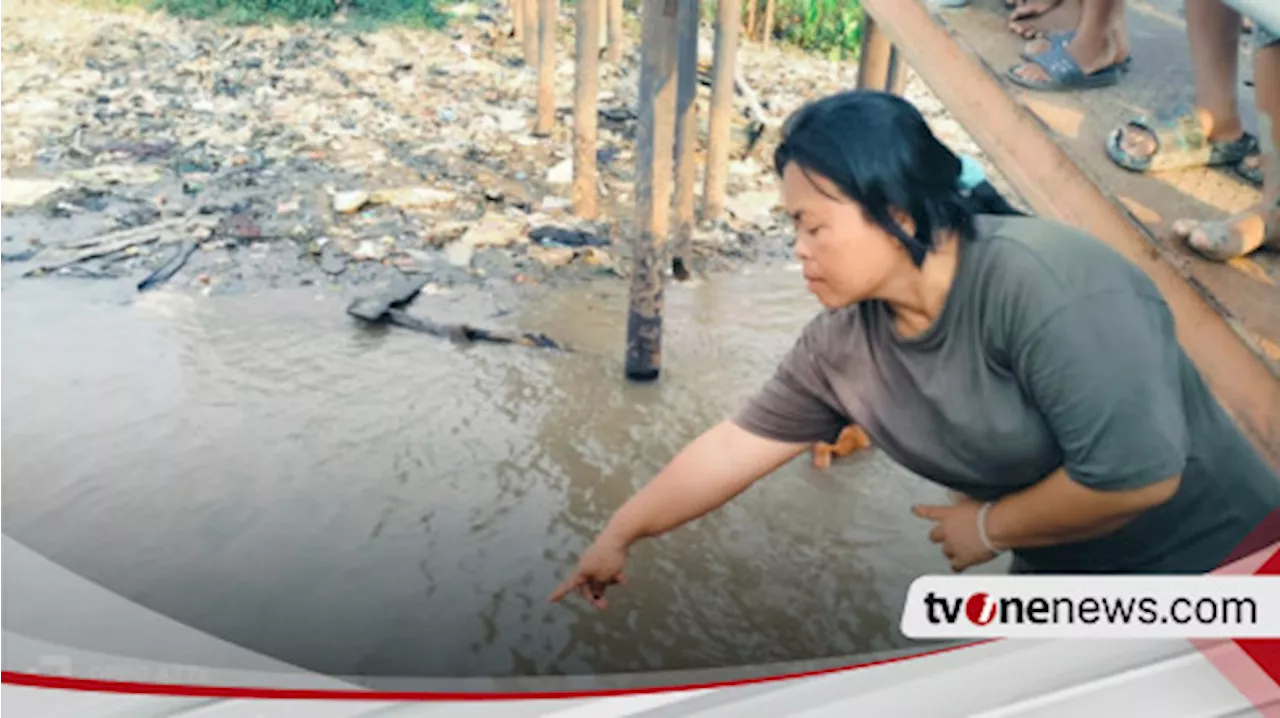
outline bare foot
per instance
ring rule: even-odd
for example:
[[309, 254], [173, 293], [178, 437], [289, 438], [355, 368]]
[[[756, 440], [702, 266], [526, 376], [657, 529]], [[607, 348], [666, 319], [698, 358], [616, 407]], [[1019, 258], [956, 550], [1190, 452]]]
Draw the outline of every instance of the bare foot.
[[[1087, 45], [1078, 35], [1066, 46], [1066, 50], [1076, 61], [1085, 75], [1090, 75], [1113, 65], [1124, 59], [1127, 55], [1121, 53], [1119, 45], [1110, 38], [1106, 38], [1100, 47]], [[1046, 70], [1033, 62], [1023, 62], [1012, 71], [1021, 78], [1031, 82], [1043, 83], [1051, 80]]]
[[1026, 39], [1040, 37], [1047, 32], [1074, 26], [1076, 20], [1066, 17], [1073, 8], [1064, 6], [1064, 0], [1015, 0], [1009, 16], [1009, 28], [1011, 32]]
[[[1118, 62], [1127, 59], [1130, 53], [1129, 41], [1126, 33], [1120, 30], [1114, 30], [1109, 33], [1108, 42], [1113, 49]], [[1046, 35], [1032, 40], [1024, 45], [1024, 56], [1038, 55], [1049, 50], [1051, 46], [1050, 40]]]
[[1220, 261], [1246, 256], [1264, 245], [1280, 248], [1280, 198], [1268, 206], [1260, 205], [1221, 221], [1176, 220], [1172, 227], [1174, 235], [1186, 241], [1189, 247], [1209, 259]]

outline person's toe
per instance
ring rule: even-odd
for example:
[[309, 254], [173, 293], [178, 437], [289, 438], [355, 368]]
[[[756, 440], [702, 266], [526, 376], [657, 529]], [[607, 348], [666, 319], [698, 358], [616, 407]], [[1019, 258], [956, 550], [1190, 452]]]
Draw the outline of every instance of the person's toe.
[[1035, 63], [1028, 62], [1020, 64], [1014, 68], [1013, 72], [1020, 78], [1026, 81], [1040, 83], [1046, 82], [1050, 79], [1044, 69]]
[[1199, 223], [1193, 220], [1183, 218], [1175, 220], [1171, 226], [1171, 230], [1176, 237], [1190, 240], [1190, 235], [1199, 228]]

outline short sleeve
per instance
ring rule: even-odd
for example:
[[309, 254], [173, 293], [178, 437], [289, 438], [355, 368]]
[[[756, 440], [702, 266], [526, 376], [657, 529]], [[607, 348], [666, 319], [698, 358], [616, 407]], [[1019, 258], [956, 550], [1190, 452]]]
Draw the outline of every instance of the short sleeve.
[[836, 406], [836, 400], [822, 371], [818, 359], [821, 342], [815, 337], [817, 326], [810, 325], [782, 361], [773, 375], [755, 395], [751, 397], [733, 418], [734, 422], [751, 433], [781, 442], [834, 442], [849, 421]]
[[1064, 470], [1077, 482], [1097, 490], [1122, 490], [1142, 487], [1181, 474], [1188, 456], [1189, 440], [1182, 399], [1181, 356], [1171, 314], [1162, 301], [1129, 291], [1114, 291], [1074, 299], [1056, 311], [1031, 331], [1014, 353], [1014, 371], [1037, 406], [1063, 453]]

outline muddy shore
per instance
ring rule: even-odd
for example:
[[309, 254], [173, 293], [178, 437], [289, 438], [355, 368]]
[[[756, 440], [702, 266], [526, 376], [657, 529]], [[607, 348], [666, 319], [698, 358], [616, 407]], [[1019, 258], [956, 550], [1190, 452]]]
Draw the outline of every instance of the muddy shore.
[[[454, 5], [447, 30], [361, 29], [343, 24], [238, 27], [140, 12], [91, 10], [78, 5], [5, 0], [3, 38], [3, 261], [21, 265], [25, 282], [64, 276], [119, 279], [211, 295], [299, 285], [350, 289], [404, 275], [421, 276], [438, 287], [490, 283], [543, 284], [627, 274], [633, 192], [638, 24], [630, 17], [630, 40], [621, 65], [601, 64], [599, 159], [603, 210], [600, 221], [580, 222], [569, 212], [572, 128], [572, 17], [564, 10], [558, 39], [557, 124], [549, 137], [533, 137], [535, 75], [523, 63], [503, 6], [491, 2]], [[693, 267], [709, 273], [788, 258], [789, 227], [770, 207], [777, 199], [767, 140], [751, 144], [750, 112], [738, 97], [726, 218], [696, 228]], [[806, 100], [855, 85], [856, 66], [748, 44], [738, 53], [744, 76], [770, 118], [782, 118]], [[906, 91], [948, 144], [982, 159], [981, 152], [914, 75]], [[702, 86], [698, 111], [704, 140], [710, 88]], [[711, 30], [703, 28], [704, 55], [710, 56]]]

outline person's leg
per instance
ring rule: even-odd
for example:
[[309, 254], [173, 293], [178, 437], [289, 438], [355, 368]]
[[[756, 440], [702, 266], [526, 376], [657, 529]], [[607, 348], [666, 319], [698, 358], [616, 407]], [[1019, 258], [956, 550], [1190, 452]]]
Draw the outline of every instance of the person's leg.
[[[1076, 28], [1074, 37], [1066, 44], [1066, 51], [1086, 76], [1115, 65], [1128, 57], [1128, 41], [1124, 20], [1124, 0], [1082, 0], [1080, 20]], [[1044, 67], [1033, 62], [1026, 62], [1012, 69], [1012, 73], [1031, 83], [1041, 83], [1050, 81], [1050, 76]], [[1040, 51], [1046, 51], [1051, 48], [1046, 41]]]
[[[1251, 151], [1250, 141], [1244, 134], [1237, 107], [1238, 55], [1241, 19], [1239, 14], [1219, 0], [1185, 0], [1188, 41], [1194, 78], [1195, 98], [1191, 117], [1176, 118], [1169, 124], [1176, 125], [1163, 130], [1173, 141], [1165, 152], [1170, 155], [1180, 150], [1176, 145], [1192, 147], [1188, 152], [1205, 156], [1198, 159], [1174, 160], [1170, 157], [1160, 158], [1172, 164], [1188, 166], [1209, 161], [1207, 143], [1220, 144], [1217, 158], [1230, 163], [1238, 162], [1243, 153]], [[1118, 129], [1112, 140], [1113, 159], [1131, 168], [1155, 160], [1160, 147], [1154, 128], [1131, 122]]]
[[1255, 97], [1257, 105], [1262, 168], [1265, 177], [1262, 202], [1253, 208], [1221, 222], [1196, 222], [1181, 220], [1174, 224], [1174, 234], [1185, 238], [1190, 247], [1211, 259], [1222, 260], [1247, 255], [1265, 244], [1280, 248], [1280, 155], [1280, 68], [1280, 37], [1271, 36], [1260, 27], [1255, 27], [1255, 33], [1261, 33], [1258, 40], [1268, 43], [1254, 51]]

